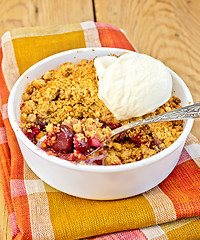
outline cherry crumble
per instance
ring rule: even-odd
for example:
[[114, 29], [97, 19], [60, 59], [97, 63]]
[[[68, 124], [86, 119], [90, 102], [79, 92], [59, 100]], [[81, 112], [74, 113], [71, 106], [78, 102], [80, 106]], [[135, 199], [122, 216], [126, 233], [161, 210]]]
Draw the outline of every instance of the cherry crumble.
[[81, 164], [114, 165], [119, 165], [138, 161], [151, 156], [170, 146], [181, 134], [183, 130], [183, 121], [176, 121], [157, 123], [141, 126], [122, 134], [111, 141], [108, 148], [89, 158], [87, 156], [91, 151], [103, 145], [105, 141], [112, 135], [112, 130], [123, 125], [133, 121], [170, 111], [181, 107], [180, 103], [180, 99], [172, 95], [169, 101], [157, 109], [155, 112], [147, 114], [141, 117], [134, 118], [124, 121], [118, 121], [105, 105], [98, 97], [98, 80], [93, 61], [83, 60], [77, 64], [69, 63], [62, 64], [59, 69], [50, 71], [46, 73], [39, 79], [34, 80], [27, 86], [25, 91], [22, 96], [21, 111], [21, 127], [26, 136], [35, 144], [40, 144], [43, 150], [62, 159]]

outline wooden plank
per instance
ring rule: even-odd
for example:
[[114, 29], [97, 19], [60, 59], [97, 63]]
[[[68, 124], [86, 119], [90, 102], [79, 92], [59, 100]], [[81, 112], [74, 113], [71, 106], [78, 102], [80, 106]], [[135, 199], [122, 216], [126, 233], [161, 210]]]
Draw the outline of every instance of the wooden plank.
[[[9, 0], [11, 1], [4, 0], [0, 0], [0, 35], [9, 30], [15, 28], [27, 26], [52, 25], [73, 23], [85, 21], [90, 20], [94, 20], [92, 0], [53, 0]], [[6, 208], [5, 202], [3, 196], [2, 184], [0, 182], [0, 239], [7, 240], [11, 240], [11, 232], [9, 224], [8, 215]]]
[[[97, 21], [109, 23], [121, 28], [125, 30], [129, 38], [138, 50], [140, 52], [148, 54], [162, 61], [179, 75], [185, 82], [191, 91], [195, 102], [200, 102], [200, 70], [199, 66], [200, 58], [200, 8], [200, 1], [196, 0], [174, 0], [176, 1], [166, 0], [161, 1], [159, 0], [109, 0], [96, 0], [95, 3], [96, 17]], [[200, 128], [198, 127], [200, 123], [200, 119], [196, 119], [192, 132], [200, 141]]]
[[80, 22], [90, 20], [94, 20], [93, 11], [92, 0], [58, 0], [60, 1], [54, 0], [9, 0], [11, 1], [4, 0], [0, 0], [0, 35], [9, 30], [13, 28], [28, 26], [51, 25], [63, 24]]

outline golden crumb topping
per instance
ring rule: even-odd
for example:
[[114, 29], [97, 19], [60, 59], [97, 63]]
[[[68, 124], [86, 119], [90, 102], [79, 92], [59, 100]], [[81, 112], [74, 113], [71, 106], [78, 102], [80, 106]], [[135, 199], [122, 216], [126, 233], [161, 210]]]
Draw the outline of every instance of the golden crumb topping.
[[[180, 107], [180, 99], [172, 95], [170, 100], [152, 113], [147, 114], [141, 117], [134, 118], [124, 121], [118, 121], [105, 105], [98, 97], [98, 79], [96, 75], [96, 70], [94, 66], [94, 61], [82, 60], [78, 64], [68, 63], [61, 65], [59, 69], [50, 71], [46, 73], [39, 79], [35, 79], [27, 86], [25, 91], [22, 96], [21, 111], [21, 128], [33, 142], [37, 143], [41, 137], [52, 134], [55, 130], [59, 133], [59, 126], [64, 125], [68, 126], [72, 133], [76, 135], [76, 142], [79, 141], [86, 143], [88, 138], [93, 143], [95, 142], [93, 138], [98, 139], [101, 143], [112, 134], [112, 129], [133, 121], [170, 111]], [[124, 164], [140, 160], [151, 156], [170, 146], [180, 135], [183, 130], [183, 121], [168, 122], [156, 123], [138, 127], [118, 136], [115, 140], [111, 141], [107, 151], [108, 153], [105, 159], [105, 164], [108, 165]], [[80, 152], [75, 149], [76, 156], [80, 156]], [[54, 143], [56, 138], [54, 134]]]

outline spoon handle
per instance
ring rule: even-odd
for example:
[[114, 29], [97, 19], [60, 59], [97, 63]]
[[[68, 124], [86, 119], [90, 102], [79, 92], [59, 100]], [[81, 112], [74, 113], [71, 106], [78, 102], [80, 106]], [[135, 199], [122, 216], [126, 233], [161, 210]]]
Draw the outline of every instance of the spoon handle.
[[181, 120], [191, 118], [195, 118], [200, 117], [200, 103], [195, 103], [197, 104], [192, 104], [178, 109], [151, 117], [133, 122], [130, 123], [113, 130], [114, 134], [111, 136], [113, 137], [118, 134], [128, 130], [135, 127], [143, 125], [148, 124], [165, 121]]

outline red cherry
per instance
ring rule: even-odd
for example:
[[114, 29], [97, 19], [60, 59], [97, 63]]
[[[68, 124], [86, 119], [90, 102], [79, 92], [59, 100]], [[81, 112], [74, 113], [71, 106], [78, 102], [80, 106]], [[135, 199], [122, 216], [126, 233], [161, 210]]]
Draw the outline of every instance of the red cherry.
[[120, 142], [126, 139], [126, 132], [123, 132], [119, 134], [115, 139], [115, 141]]
[[78, 151], [83, 154], [86, 154], [89, 150], [89, 146], [90, 148], [88, 141], [88, 139], [84, 138], [80, 140], [78, 140], [78, 136], [76, 135], [75, 134], [74, 139], [73, 143], [74, 141], [74, 146], [76, 149]]
[[131, 141], [134, 143], [137, 148], [139, 148], [140, 147], [142, 143], [140, 134], [136, 134], [135, 136], [131, 137]]
[[35, 125], [30, 126], [29, 130], [30, 129], [32, 131], [29, 131], [25, 132], [25, 134], [28, 138], [29, 140], [33, 142], [35, 135], [37, 135], [40, 131], [40, 129], [39, 128], [34, 126]]
[[116, 124], [108, 122], [106, 122], [102, 121], [104, 127], [108, 127], [112, 130], [116, 129], [117, 128], [123, 126], [119, 123], [116, 123]]
[[36, 122], [37, 126], [38, 124], [41, 130], [45, 129], [45, 128], [47, 124], [48, 123], [41, 121], [43, 120], [40, 120]]
[[120, 123], [112, 124], [114, 123], [105, 123], [106, 127], [107, 126], [112, 130], [113, 130], [122, 126]]
[[64, 125], [61, 125], [60, 128], [60, 132], [56, 133], [56, 141], [54, 145], [53, 144], [53, 149], [58, 152], [61, 152], [68, 153], [73, 151], [73, 133], [70, 129], [70, 128]]
[[95, 137], [89, 138], [88, 137], [88, 142], [91, 147], [93, 147], [97, 148], [103, 146], [103, 143], [99, 141], [97, 137], [93, 136]]

